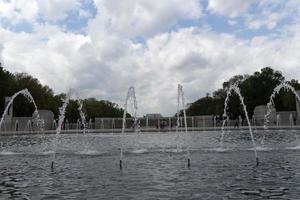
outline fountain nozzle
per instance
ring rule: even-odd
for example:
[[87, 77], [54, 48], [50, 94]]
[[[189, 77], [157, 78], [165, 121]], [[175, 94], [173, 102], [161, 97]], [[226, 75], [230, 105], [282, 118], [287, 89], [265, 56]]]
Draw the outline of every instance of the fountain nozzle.
[[51, 164], [51, 169], [54, 169], [54, 161], [52, 161]]
[[122, 160], [120, 160], [119, 165], [121, 171], [122, 169]]
[[260, 158], [256, 157], [256, 164], [257, 168], [259, 165], [259, 159]]
[[188, 158], [188, 168], [190, 168], [190, 158]]

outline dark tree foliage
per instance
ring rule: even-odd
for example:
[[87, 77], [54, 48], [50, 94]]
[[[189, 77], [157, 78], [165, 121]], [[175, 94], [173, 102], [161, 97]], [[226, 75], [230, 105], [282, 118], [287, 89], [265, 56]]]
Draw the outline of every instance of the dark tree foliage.
[[203, 115], [212, 115], [210, 114], [216, 115], [220, 115], [222, 112], [222, 106], [220, 106], [222, 102], [222, 99], [207, 96], [203, 98], [202, 98], [191, 104], [189, 108], [187, 109], [186, 114], [190, 116]]
[[[91, 98], [83, 100], [83, 112], [84, 112], [86, 116], [86, 120], [92, 119], [93, 120], [97, 117], [122, 117], [123, 115], [124, 110], [118, 107], [118, 105], [109, 101], [99, 100], [101, 101], [94, 99], [96, 98]], [[75, 123], [80, 117], [78, 106], [79, 106], [78, 101], [74, 100], [70, 100], [69, 104], [66, 109], [66, 119], [68, 119], [70, 123]]]
[[[276, 71], [269, 67], [265, 67], [251, 75], [238, 75], [234, 76], [227, 81], [223, 83], [223, 88], [219, 89], [213, 93], [213, 97], [209, 97], [207, 96], [200, 99], [191, 104], [191, 105], [187, 110], [188, 115], [222, 115], [224, 107], [224, 100], [225, 102], [227, 88], [232, 84], [238, 82], [250, 117], [252, 117], [255, 106], [262, 105], [266, 105], [269, 101], [270, 96], [272, 93], [275, 87], [283, 81], [285, 81], [285, 79], [281, 72]], [[276, 109], [280, 111], [287, 110], [295, 110], [295, 96], [289, 91], [282, 91], [275, 97], [275, 103]], [[227, 113], [231, 119], [237, 118], [240, 114], [243, 118], [244, 116], [243, 109], [240, 103], [240, 101], [237, 95], [233, 94], [230, 98]], [[292, 80], [288, 82], [298, 91], [300, 88], [300, 83], [296, 80]]]
[[122, 117], [123, 115], [123, 109], [119, 108], [117, 104], [107, 101], [103, 100], [99, 101], [94, 98], [91, 98], [84, 100], [84, 106], [88, 114], [87, 117], [93, 119], [96, 117], [100, 116], [105, 117]]
[[[39, 80], [25, 73], [19, 73], [13, 74], [5, 70], [0, 63], [0, 110], [1, 114], [3, 113], [5, 104], [5, 96], [11, 96], [15, 93], [23, 89], [27, 88], [35, 100], [37, 105], [38, 109], [45, 109], [50, 110], [54, 113], [56, 118], [58, 117], [58, 111], [60, 106], [62, 106], [62, 100], [67, 95], [63, 94], [55, 95], [52, 89], [47, 86], [42, 85]], [[123, 117], [123, 109], [119, 108], [117, 104], [108, 101], [98, 100], [93, 98], [83, 100], [84, 110], [88, 119], [93, 119], [96, 117]], [[14, 116], [31, 116], [34, 111], [34, 107], [32, 103], [28, 102], [29, 101], [22, 96], [18, 96], [14, 102]], [[66, 110], [66, 118], [71, 122], [76, 122], [80, 117], [78, 109], [78, 102], [74, 100], [70, 100], [70, 102]]]
[[[16, 85], [15, 86], [14, 92], [16, 92], [22, 89], [26, 88], [29, 90], [33, 97], [36, 101], [37, 107], [40, 109], [44, 109], [51, 110], [57, 117], [58, 111], [57, 107], [58, 108], [61, 104], [62, 103], [60, 98], [56, 97], [53, 92], [48, 86], [44, 86], [36, 79], [27, 74], [23, 73], [17, 73], [19, 74], [15, 74]], [[31, 116], [34, 110], [33, 104], [29, 102], [22, 96], [18, 97], [17, 97], [14, 103], [14, 116]]]
[[5, 98], [5, 96], [11, 96], [14, 92], [14, 88], [16, 84], [16, 82], [13, 74], [9, 73], [8, 71], [4, 70], [0, 62], [0, 97], [0, 108], [1, 114], [4, 110]]

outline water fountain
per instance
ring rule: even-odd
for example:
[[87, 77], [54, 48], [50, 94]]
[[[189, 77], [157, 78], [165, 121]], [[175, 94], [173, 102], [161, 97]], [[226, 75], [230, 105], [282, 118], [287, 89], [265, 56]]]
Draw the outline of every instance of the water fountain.
[[291, 128], [294, 124], [294, 119], [293, 114], [290, 114], [289, 117], [289, 124]]
[[5, 119], [2, 124], [2, 126], [0, 126], [0, 132], [6, 132], [7, 130], [7, 124], [5, 123]]
[[215, 115], [213, 118], [213, 125], [215, 132], [216, 130], [217, 124], [217, 120]]
[[[183, 112], [184, 122], [184, 128], [186, 136], [188, 135], [186, 114], [185, 99], [184, 95], [183, 86], [179, 84], [178, 85], [177, 105], [177, 126], [178, 126], [180, 119], [180, 102], [182, 107]], [[188, 167], [190, 167], [190, 156], [189, 145], [187, 145], [187, 157]]]
[[276, 117], [276, 124], [277, 128], [281, 126], [281, 121], [280, 114], [277, 114]]
[[77, 119], [76, 126], [76, 128], [79, 134], [81, 128], [81, 124], [80, 119]]
[[80, 116], [81, 126], [83, 129], [83, 134], [85, 134], [86, 130], [86, 117], [84, 112], [83, 111], [83, 102], [80, 100], [77, 101], [77, 102], [79, 106], [78, 109]]
[[70, 125], [68, 119], [66, 119], [65, 122], [65, 128], [64, 126], [65, 130], [68, 130], [66, 131], [70, 130]]
[[13, 95], [8, 103], [5, 108], [1, 119], [0, 122], [0, 131], [2, 126], [2, 125], [4, 121], [5, 116], [6, 116], [9, 109], [12, 104], [17, 96], [22, 95], [31, 103], [34, 105], [35, 110], [33, 114], [33, 116], [36, 116], [37, 125], [38, 129], [41, 125], [40, 115], [39, 117], [39, 115], [37, 106], [32, 96], [28, 90], [29, 89], [24, 89], [19, 91]]
[[115, 127], [115, 119], [113, 118], [111, 122], [111, 125], [112, 133], [114, 133]]
[[[130, 135], [130, 139], [126, 138], [126, 116], [131, 99], [137, 108], [134, 88], [130, 88], [125, 103], [125, 114], [123, 113], [123, 122], [121, 140], [114, 140], [120, 136], [101, 134], [92, 136], [88, 134], [76, 136], [72, 135], [58, 135], [64, 120], [66, 129], [68, 121], [62, 119], [71, 94], [67, 95], [60, 110], [59, 122], [53, 122], [56, 128], [55, 140], [60, 144], [52, 143], [50, 139], [41, 140], [34, 135], [28, 135], [20, 137], [8, 136], [1, 137], [0, 146], [0, 160], [1, 170], [0, 177], [1, 181], [0, 186], [2, 192], [0, 196], [4, 199], [12, 194], [28, 194], [28, 198], [37, 199], [42, 196], [46, 198], [66, 198], [91, 199], [96, 198], [100, 199], [107, 198], [113, 199], [117, 197], [124, 198], [140, 198], [140, 190], [147, 194], [154, 194], [156, 199], [167, 198], [177, 199], [180, 192], [180, 199], [194, 198], [203, 199], [210, 195], [215, 199], [221, 199], [225, 196], [233, 197], [239, 199], [248, 199], [253, 197], [264, 198], [291, 198], [299, 196], [296, 183], [300, 178], [294, 175], [299, 171], [296, 158], [300, 155], [299, 146], [290, 151], [286, 148], [300, 141], [283, 131], [278, 138], [274, 133], [274, 138], [270, 138], [270, 144], [275, 145], [281, 142], [276, 148], [268, 150], [263, 153], [265, 162], [261, 168], [252, 168], [252, 152], [248, 153], [250, 141], [245, 141], [245, 135], [239, 131], [224, 143], [225, 147], [234, 144], [235, 148], [225, 154], [217, 153], [215, 147], [220, 146], [219, 141], [215, 139], [221, 133], [213, 131], [196, 132], [192, 134], [181, 134], [180, 130], [175, 135], [175, 127], [171, 133]], [[196, 118], [191, 121], [186, 117], [183, 88], [179, 84], [177, 117], [173, 121], [174, 127], [179, 120], [182, 132], [187, 133], [187, 122], [193, 127], [199, 124], [216, 130], [217, 122], [216, 117], [210, 118], [214, 123], [208, 123], [207, 118]], [[173, 150], [169, 151], [174, 145], [174, 139], [178, 134], [183, 136], [179, 144], [188, 150], [194, 149], [193, 154], [193, 173], [181, 168], [186, 163], [181, 154], [172, 154]], [[43, 146], [53, 144], [58, 146], [53, 148], [57, 158], [62, 157], [60, 170], [55, 173], [45, 173], [48, 164], [48, 151], [43, 151]], [[134, 164], [127, 168], [122, 161], [123, 155], [120, 155], [120, 169], [126, 168], [126, 173], [117, 173], [112, 169], [116, 162], [113, 158], [119, 155], [119, 147], [121, 146], [126, 160], [127, 152]], [[78, 129], [87, 127], [92, 128], [92, 121], [89, 119], [87, 124], [83, 110], [82, 101], [78, 101], [80, 117]], [[84, 140], [84, 138], [93, 137], [87, 152], [83, 155], [78, 150]], [[238, 94], [243, 105], [244, 103], [237, 85], [229, 88], [225, 103], [228, 103], [229, 99], [234, 92]], [[223, 132], [225, 124], [229, 122], [228, 105], [226, 105], [223, 124]], [[114, 128], [118, 126], [117, 120], [109, 124], [105, 123], [105, 128], [110, 127]], [[128, 152], [132, 144], [144, 148]], [[52, 163], [52, 169], [59, 165], [54, 155]], [[36, 122], [32, 120], [27, 122], [27, 131], [31, 130], [30, 125]], [[95, 190], [95, 185], [102, 185], [106, 186]], [[220, 189], [216, 191], [210, 189], [212, 185]], [[168, 118], [170, 131], [172, 119]], [[289, 115], [290, 125], [292, 122], [292, 115]], [[19, 119], [20, 125], [19, 130], [24, 130]], [[295, 127], [298, 131], [294, 134], [299, 135], [299, 127]], [[180, 181], [180, 186], [172, 183]], [[95, 148], [94, 154], [89, 148]], [[149, 121], [149, 126], [153, 124], [153, 121]], [[84, 190], [79, 189], [84, 184]], [[170, 152], [170, 156], [163, 152]], [[189, 167], [192, 161], [188, 160]], [[288, 178], [290, 181], [281, 181]], [[246, 116], [246, 109], [244, 105], [244, 111]], [[11, 125], [15, 125], [15, 119]], [[187, 152], [189, 158], [191, 152]], [[52, 152], [49, 158], [52, 159]], [[71, 190], [76, 192], [66, 192]], [[255, 121], [253, 116], [253, 125]]]
[[52, 126], [52, 127], [54, 131], [57, 127], [57, 123], [55, 119], [53, 119]]
[[[66, 96], [63, 100], [63, 104], [62, 107], [59, 108], [59, 118], [56, 130], [55, 140], [53, 144], [54, 144], [53, 158], [52, 157], [51, 167], [53, 170], [54, 166], [55, 158], [56, 154], [58, 139], [61, 132], [62, 126], [64, 122], [66, 109], [69, 103], [71, 97], [73, 93], [73, 90], [70, 89]], [[85, 124], [86, 120], [85, 119], [85, 115], [83, 112], [82, 107], [83, 109], [83, 104], [81, 100], [78, 100], [77, 102], [79, 106], [78, 109], [81, 119], [81, 123], [83, 127], [83, 132], [85, 135]]]
[[33, 132], [32, 124], [31, 120], [27, 120], [29, 121], [26, 123], [25, 131], [31, 132], [32, 130]]
[[134, 130], [136, 126], [135, 125], [137, 121], [137, 111], [138, 107], [137, 106], [137, 102], [135, 93], [135, 89], [132, 85], [128, 90], [124, 106], [124, 110], [122, 122], [122, 133], [121, 131], [122, 139], [120, 151], [120, 155], [119, 166], [122, 171], [123, 165], [123, 147], [124, 137], [124, 133], [126, 126], [126, 121], [127, 109], [129, 100], [131, 100], [133, 101], [134, 115]]
[[90, 118], [88, 122], [88, 129], [91, 130], [92, 128], [92, 119]]
[[14, 131], [17, 132], [19, 131], [19, 122], [20, 121], [16, 120], [14, 128]]
[[295, 89], [295, 88], [288, 83], [287, 82], [283, 82], [274, 88], [272, 95], [271, 93], [271, 95], [267, 104], [267, 111], [264, 117], [265, 118], [264, 129], [268, 129], [269, 123], [270, 123], [269, 118], [270, 117], [272, 108], [275, 107], [274, 99], [275, 97], [281, 90], [282, 89], [286, 91], [290, 91], [295, 95], [296, 99], [300, 102], [300, 98]]
[[252, 126], [256, 126], [256, 122], [255, 115], [252, 115]]
[[243, 123], [241, 122], [243, 121], [241, 116], [239, 115], [238, 121], [239, 125], [239, 127], [242, 127]]
[[235, 92], [238, 96], [243, 107], [244, 113], [246, 117], [251, 138], [255, 156], [256, 163], [257, 167], [259, 164], [259, 160], [257, 154], [256, 146], [252, 130], [246, 106], [244, 102], [244, 99], [242, 95], [238, 86], [238, 83], [235, 83], [230, 86], [227, 91], [227, 95], [224, 104], [224, 112], [223, 116], [227, 118], [227, 119], [223, 121], [221, 132], [221, 147], [223, 147], [223, 143], [225, 132], [224, 133], [224, 128], [226, 121], [228, 122], [227, 108], [228, 106], [229, 98], [232, 94], [232, 92]]
[[102, 129], [106, 128], [104, 126], [104, 120], [105, 119], [101, 118], [101, 129]]
[[[274, 88], [274, 89], [269, 99], [269, 101], [267, 104], [267, 111], [264, 117], [265, 121], [264, 122], [264, 128], [263, 137], [261, 141], [261, 144], [264, 145], [264, 143], [266, 135], [265, 133], [268, 129], [270, 122], [269, 118], [270, 118], [272, 110], [275, 106], [274, 98], [282, 89], [286, 91], [290, 91], [295, 95], [296, 99], [300, 102], [300, 98], [294, 87], [290, 85], [290, 84], [286, 82], [283, 82]], [[276, 126], [279, 127], [280, 125], [280, 116], [278, 115], [276, 115]]]
[[61, 131], [62, 125], [64, 121], [65, 117], [65, 113], [67, 105], [69, 104], [71, 93], [72, 91], [70, 90], [67, 94], [65, 98], [63, 100], [63, 104], [59, 109], [59, 116], [58, 125], [56, 129], [56, 133], [55, 138], [53, 150], [53, 156], [51, 164], [51, 169], [54, 169], [54, 165], [56, 153], [58, 139]]

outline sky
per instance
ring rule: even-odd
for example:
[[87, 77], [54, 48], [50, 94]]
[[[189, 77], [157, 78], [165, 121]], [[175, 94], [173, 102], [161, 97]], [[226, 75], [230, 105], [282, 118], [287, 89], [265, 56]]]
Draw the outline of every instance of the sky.
[[182, 83], [186, 103], [192, 102], [221, 87], [222, 83], [234, 75], [241, 74], [250, 74], [264, 67], [268, 66], [281, 71], [287, 79], [300, 79], [300, 0], [133, 0], [0, 0], [0, 61], [6, 69], [12, 72], [25, 72], [39, 79], [41, 83], [50, 86], [56, 94], [66, 92], [71, 88], [75, 89], [81, 98], [95, 97], [116, 102], [122, 107], [129, 87], [134, 85], [139, 108], [138, 115], [143, 115], [147, 113], [161, 113], [165, 116], [174, 115], [177, 108], [177, 85]]

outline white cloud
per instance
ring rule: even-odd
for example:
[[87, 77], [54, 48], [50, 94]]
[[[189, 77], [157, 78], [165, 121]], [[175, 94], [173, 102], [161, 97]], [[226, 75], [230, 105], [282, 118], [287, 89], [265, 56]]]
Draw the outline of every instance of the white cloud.
[[[209, 28], [197, 27], [181, 28], [171, 31], [167, 29], [182, 19], [199, 19], [202, 15], [200, 6], [198, 1], [188, 1], [183, 4], [176, 0], [162, 1], [128, 0], [127, 3], [101, 0], [95, 2], [98, 12], [94, 19], [90, 19], [87, 31], [83, 34], [76, 34], [50, 22], [41, 23], [33, 22], [33, 33], [15, 33], [0, 26], [0, 36], [1, 58], [4, 62], [5, 67], [13, 72], [27, 72], [40, 79], [42, 83], [47, 84], [57, 92], [66, 92], [69, 87], [75, 88], [83, 97], [96, 97], [100, 99], [107, 99], [123, 105], [127, 89], [132, 85], [136, 86], [136, 91], [140, 110], [139, 114], [158, 112], [165, 114], [174, 114], [176, 109], [177, 84], [182, 82], [188, 102], [191, 102], [220, 87], [222, 82], [236, 74], [252, 73], [262, 67], [271, 66], [281, 71], [289, 78], [296, 78], [300, 76], [300, 70], [298, 66], [300, 59], [297, 54], [300, 50], [300, 23], [295, 22], [270, 35], [243, 39], [239, 38], [233, 33], [224, 34], [216, 32]], [[146, 36], [144, 44], [136, 44], [129, 39], [138, 35]], [[59, 12], [57, 20], [65, 17], [67, 10], [63, 9]], [[254, 27], [274, 26], [268, 22], [262, 25], [253, 25]], [[231, 16], [235, 15], [229, 10], [222, 12]], [[50, 16], [56, 12], [47, 15], [50, 21], [56, 19]], [[247, 8], [238, 4], [242, 10]], [[274, 21], [278, 20], [275, 16]]]
[[228, 20], [228, 24], [232, 26], [233, 26], [237, 25], [237, 21], [233, 20]]
[[80, 8], [82, 4], [82, 0], [9, 0], [11, 1], [4, 0], [0, 0], [0, 21], [4, 19], [9, 23], [13, 25], [24, 22], [28, 22], [32, 23], [37, 21], [40, 18], [47, 21], [55, 21], [64, 20], [68, 15], [66, 14], [70, 11], [78, 11], [81, 16], [84, 15], [85, 17], [88, 13]]
[[45, 20], [49, 20], [53, 21], [62, 20], [66, 18], [67, 16], [67, 12], [70, 11], [79, 10], [81, 5], [80, 0], [37, 0], [37, 1], [39, 8], [40, 14]]
[[151, 0], [153, 1], [145, 0], [130, 0], [126, 1], [110, 0], [95, 0], [95, 4], [98, 10], [98, 15], [93, 23], [94, 25], [103, 30], [131, 37], [142, 35], [143, 36], [150, 36], [167, 30], [181, 19], [198, 19], [202, 16], [201, 6], [198, 0], [187, 0], [183, 2], [180, 0]]
[[24, 71], [38, 77], [43, 84], [48, 84], [56, 89], [56, 91], [62, 92], [74, 82], [72, 78], [72, 70], [76, 70], [72, 62], [76, 62], [79, 47], [88, 41], [88, 39], [81, 35], [77, 35], [70, 33], [65, 33], [60, 31], [52, 32], [51, 38], [41, 33], [36, 34], [22, 33], [18, 34], [0, 29], [0, 33], [1, 37], [0, 42], [3, 46], [2, 56], [6, 67], [13, 71], [21, 72]]
[[210, 12], [215, 14], [227, 16], [233, 18], [243, 14], [245, 14], [245, 13], [253, 3], [257, 2], [257, 0], [221, 0], [223, 1], [217, 0], [209, 0], [208, 2], [208, 6], [207, 8]]
[[26, 0], [12, 0], [10, 1], [0, 0], [0, 19], [3, 18], [7, 19], [11, 24], [16, 24], [20, 22], [25, 21], [33, 22], [36, 18], [38, 15], [38, 6], [36, 1]]

